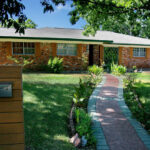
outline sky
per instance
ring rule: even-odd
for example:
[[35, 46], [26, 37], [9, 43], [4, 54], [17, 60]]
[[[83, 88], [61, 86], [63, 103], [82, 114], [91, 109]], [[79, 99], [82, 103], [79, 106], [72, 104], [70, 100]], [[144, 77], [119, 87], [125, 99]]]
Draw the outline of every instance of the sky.
[[38, 25], [37, 28], [50, 27], [64, 28], [68, 28], [83, 29], [84, 24], [85, 26], [85, 21], [81, 19], [74, 25], [71, 24], [69, 20], [70, 16], [68, 14], [71, 9], [72, 9], [68, 3], [66, 6], [64, 6], [60, 5], [56, 7], [55, 12], [50, 13], [48, 12], [44, 14], [43, 12], [43, 8], [40, 3], [40, 0], [22, 0], [22, 1], [25, 6], [24, 14], [25, 13], [27, 17], [27, 18], [32, 20], [33, 21]]

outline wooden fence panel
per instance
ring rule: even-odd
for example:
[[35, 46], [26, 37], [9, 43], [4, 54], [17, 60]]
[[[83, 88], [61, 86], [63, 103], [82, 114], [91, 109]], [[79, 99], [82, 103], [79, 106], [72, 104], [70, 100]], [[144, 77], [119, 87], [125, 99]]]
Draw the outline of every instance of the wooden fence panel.
[[11, 145], [1, 145], [0, 150], [24, 150], [25, 148], [24, 144], [15, 144]]
[[1, 102], [0, 100], [0, 112], [21, 112], [22, 110], [22, 101], [9, 101], [11, 102], [6, 101], [5, 103], [5, 101]]
[[24, 140], [24, 119], [23, 115], [22, 96], [22, 74], [21, 67], [19, 66], [0, 66], [0, 82], [11, 82], [12, 84], [12, 97], [4, 98], [0, 98], [0, 150], [23, 150], [25, 149]]
[[0, 134], [6, 134], [15, 133], [13, 134], [18, 133], [23, 133], [24, 131], [24, 124], [22, 123], [13, 123], [9, 124], [5, 123], [4, 124], [0, 124]]

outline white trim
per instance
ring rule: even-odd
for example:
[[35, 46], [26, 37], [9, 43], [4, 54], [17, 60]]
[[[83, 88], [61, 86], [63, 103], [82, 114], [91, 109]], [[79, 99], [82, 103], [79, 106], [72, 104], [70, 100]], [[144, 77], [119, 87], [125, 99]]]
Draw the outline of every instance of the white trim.
[[98, 42], [84, 41], [72, 41], [58, 40], [42, 40], [28, 39], [9, 39], [5, 38], [7, 39], [0, 39], [0, 42], [29, 42], [38, 43], [36, 42], [41, 43], [65, 43], [80, 44], [96, 44], [100, 45], [104, 43], [102, 42]]
[[[146, 49], [144, 48], [133, 48], [133, 57], [141, 57], [145, 58], [146, 57]], [[134, 50], [138, 50], [138, 56], [135, 56], [134, 54]], [[145, 55], [143, 56], [141, 56], [141, 50], [144, 50], [145, 54], [144, 52]]]

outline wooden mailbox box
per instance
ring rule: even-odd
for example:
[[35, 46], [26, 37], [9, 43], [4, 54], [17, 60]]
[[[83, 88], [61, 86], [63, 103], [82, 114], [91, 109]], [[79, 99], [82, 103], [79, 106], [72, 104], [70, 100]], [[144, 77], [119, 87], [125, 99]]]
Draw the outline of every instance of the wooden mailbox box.
[[24, 142], [24, 124], [23, 109], [22, 102], [23, 104], [22, 89], [22, 71], [21, 66], [0, 66], [0, 150], [23, 150], [25, 149]]

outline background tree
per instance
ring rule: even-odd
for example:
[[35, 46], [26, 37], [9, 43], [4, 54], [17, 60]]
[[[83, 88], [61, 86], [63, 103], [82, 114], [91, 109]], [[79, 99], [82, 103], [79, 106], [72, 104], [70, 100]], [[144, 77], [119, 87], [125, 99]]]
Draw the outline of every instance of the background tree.
[[[25, 22], [27, 18], [25, 14], [24, 15], [23, 11], [25, 8], [25, 7], [21, 2], [21, 0], [1, 0], [0, 3], [0, 22], [2, 26], [6, 27], [10, 28], [9, 27], [13, 26], [16, 30], [16, 32], [24, 33], [25, 23]], [[16, 17], [18, 19], [18, 23], [14, 18]]]
[[[71, 18], [70, 19], [71, 23], [74, 24], [81, 18], [83, 18], [86, 22], [86, 24], [84, 28], [85, 30], [84, 34], [88, 35], [89, 34], [95, 35], [93, 34], [95, 34], [97, 30], [99, 30], [101, 26], [105, 26], [102, 24], [110, 23], [111, 19], [115, 21], [116, 23], [123, 24], [123, 25], [124, 26], [120, 28], [127, 28], [129, 24], [130, 26], [130, 31], [126, 32], [131, 32], [135, 35], [144, 36], [149, 36], [145, 33], [138, 33], [139, 27], [140, 25], [143, 29], [143, 32], [148, 29], [147, 26], [149, 26], [150, 8], [150, 0], [70, 0], [71, 5], [72, 9], [69, 14], [70, 14]], [[8, 27], [12, 26], [13, 25], [16, 29], [17, 32], [24, 32], [26, 16], [23, 13], [23, 9], [24, 11], [25, 7], [21, 2], [21, 0], [1, 0], [0, 7], [0, 22]], [[55, 6], [60, 5], [58, 4], [65, 5], [66, 4], [68, 0], [41, 0], [41, 5], [42, 3], [44, 13], [49, 12], [53, 12], [55, 8]], [[18, 18], [18, 23], [13, 20], [14, 16]]]
[[38, 25], [34, 23], [31, 19], [27, 19], [25, 22], [25, 28], [36, 28], [37, 26]]
[[150, 32], [148, 32], [148, 30], [150, 26], [150, 21], [146, 20], [140, 20], [140, 18], [135, 20], [129, 20], [127, 15], [126, 17], [125, 15], [125, 19], [124, 21], [120, 21], [119, 19], [119, 21], [113, 17], [112, 17], [108, 19], [104, 22], [102, 22], [101, 29], [102, 30], [112, 31], [114, 32], [126, 34], [135, 36], [146, 37], [150, 37]]

